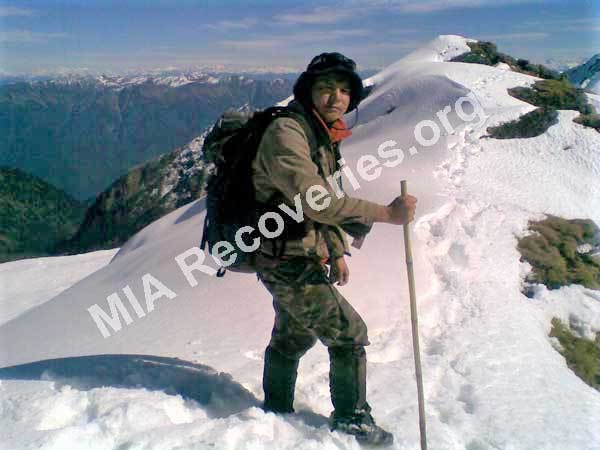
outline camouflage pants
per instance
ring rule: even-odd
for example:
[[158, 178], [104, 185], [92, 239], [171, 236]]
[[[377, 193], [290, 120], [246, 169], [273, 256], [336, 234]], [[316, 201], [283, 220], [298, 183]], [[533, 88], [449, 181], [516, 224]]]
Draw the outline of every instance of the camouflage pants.
[[265, 398], [264, 409], [284, 413], [293, 412], [294, 392], [299, 358], [319, 340], [328, 347], [330, 358], [330, 391], [336, 417], [350, 417], [356, 410], [371, 411], [366, 399], [366, 357], [364, 346], [369, 344], [366, 325], [360, 316], [329, 281], [326, 267], [305, 257], [299, 257], [283, 262], [275, 269], [259, 273], [258, 277], [273, 296], [275, 319], [270, 342], [266, 350], [263, 383]]
[[275, 314], [275, 321], [270, 342], [270, 346], [289, 358], [298, 359], [319, 340], [328, 347], [365, 346], [369, 344], [366, 325], [361, 317], [348, 302], [329, 281], [326, 266], [304, 257], [298, 257], [284, 262], [272, 271], [259, 273], [259, 278], [272, 295]]

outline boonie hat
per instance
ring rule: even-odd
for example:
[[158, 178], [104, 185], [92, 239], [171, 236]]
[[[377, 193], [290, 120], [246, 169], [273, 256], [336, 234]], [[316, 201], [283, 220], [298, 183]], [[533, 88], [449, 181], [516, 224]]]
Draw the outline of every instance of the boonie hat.
[[302, 103], [310, 103], [312, 85], [317, 76], [334, 72], [340, 72], [347, 75], [351, 86], [351, 97], [347, 113], [356, 108], [364, 96], [364, 90], [362, 80], [356, 71], [356, 63], [351, 59], [337, 52], [326, 52], [315, 56], [308, 65], [306, 71], [302, 73], [296, 82], [293, 90], [295, 98]]

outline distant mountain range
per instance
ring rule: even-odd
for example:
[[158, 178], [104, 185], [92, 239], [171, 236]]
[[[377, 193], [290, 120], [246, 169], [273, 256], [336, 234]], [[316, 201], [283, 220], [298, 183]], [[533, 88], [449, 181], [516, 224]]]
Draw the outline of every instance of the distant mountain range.
[[257, 79], [242, 75], [214, 75], [198, 72], [152, 75], [106, 76], [67, 76], [49, 80], [5, 82], [0, 88], [0, 165], [21, 169], [48, 182], [79, 200], [95, 197], [132, 167], [186, 144], [199, 135], [227, 108], [247, 106], [257, 108], [264, 108], [291, 94], [293, 80], [288, 77]]
[[572, 83], [577, 86], [599, 94], [600, 94], [600, 53], [595, 55], [587, 61], [580, 65], [572, 68], [564, 72]]
[[78, 253], [96, 249], [118, 247], [138, 231], [162, 216], [203, 195], [206, 178], [205, 163], [202, 159], [201, 149], [206, 132], [187, 144], [155, 159], [150, 162], [132, 169], [98, 196], [96, 200], [88, 209], [82, 224], [73, 236], [57, 245], [54, 252], [63, 253]]
[[588, 59], [584, 57], [578, 58], [565, 58], [561, 59], [553, 58], [548, 58], [542, 63], [547, 67], [558, 72], [564, 72], [570, 69], [580, 65], [584, 63]]

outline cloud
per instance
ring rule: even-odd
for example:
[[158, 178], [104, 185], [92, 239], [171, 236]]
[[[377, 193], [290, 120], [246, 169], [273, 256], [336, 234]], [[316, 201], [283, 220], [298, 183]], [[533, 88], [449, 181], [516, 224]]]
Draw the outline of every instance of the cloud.
[[283, 48], [303, 43], [324, 42], [330, 42], [341, 39], [352, 37], [366, 36], [372, 32], [366, 29], [349, 29], [346, 30], [314, 31], [282, 36], [274, 36], [256, 39], [225, 40], [220, 43], [226, 47], [236, 49], [268, 49]]
[[418, 1], [412, 0], [357, 0], [357, 5], [363, 8], [375, 8], [379, 7], [388, 9], [392, 8], [398, 11], [406, 13], [430, 13], [445, 10], [465, 8], [475, 8], [498, 7], [509, 5], [532, 3], [540, 3], [544, 0], [422, 0]]
[[[363, 49], [367, 51], [372, 51], [373, 49], [384, 50], [412, 50], [422, 45], [426, 42], [417, 40], [407, 40], [402, 42], [388, 42], [370, 43], [364, 44]], [[361, 48], [360, 46], [355, 48]]]
[[585, 17], [587, 18], [572, 19], [556, 20], [541, 24], [539, 25], [545, 27], [551, 26], [554, 33], [567, 32], [600, 32], [600, 17]]
[[35, 32], [28, 30], [8, 30], [6, 31], [0, 31], [0, 43], [7, 42], [34, 43], [46, 43], [52, 39], [68, 38], [70, 35], [66, 33], [51, 33]]
[[319, 7], [308, 13], [292, 13], [282, 14], [275, 16], [275, 20], [282, 23], [291, 24], [304, 24], [308, 25], [315, 24], [328, 24], [337, 23], [347, 19], [354, 18], [356, 11], [349, 9], [345, 9], [337, 10], [333, 7]]
[[258, 24], [258, 20], [254, 18], [245, 18], [240, 20], [235, 21], [229, 20], [220, 21], [214, 24], [208, 25], [208, 28], [221, 31], [224, 31], [240, 29], [248, 29], [257, 25]]
[[9, 6], [0, 6], [0, 17], [17, 16], [30, 16], [34, 15], [34, 11], [29, 9], [15, 7]]
[[231, 40], [227, 40], [221, 41], [221, 45], [233, 49], [249, 50], [250, 49], [271, 49], [284, 46], [283, 39], [275, 38], [270, 39], [257, 39]]
[[581, 26], [569, 26], [557, 29], [555, 32], [600, 32], [600, 25], [585, 25]]
[[[337, 23], [355, 17], [356, 12], [350, 9], [338, 11], [332, 8], [318, 7], [307, 13], [287, 13], [276, 15], [274, 18], [275, 23], [281, 25], [301, 24], [304, 25], [321, 25]], [[208, 28], [221, 31], [240, 30], [248, 29], [254, 27], [260, 23], [257, 19], [248, 17], [238, 20], [225, 20], [212, 24], [208, 25]]]
[[325, 42], [348, 38], [351, 37], [356, 37], [365, 36], [371, 34], [371, 30], [356, 28], [354, 29], [349, 29], [322, 31], [307, 31], [303, 33], [292, 35], [286, 38], [293, 42]]
[[549, 33], [541, 32], [525, 32], [523, 33], [513, 33], [499, 34], [477, 35], [476, 37], [482, 40], [517, 40], [521, 41], [528, 40], [537, 40], [549, 38], [550, 34]]
[[408, 1], [402, 4], [398, 5], [400, 11], [408, 13], [425, 13], [458, 8], [473, 8], [482, 7], [485, 1], [479, 0], [457, 0], [451, 1], [435, 0], [426, 1], [418, 2]]
[[553, 33], [568, 32], [596, 32], [600, 31], [600, 16], [595, 17], [589, 17], [573, 19], [574, 18], [560, 19], [551, 18], [542, 22], [538, 20], [534, 21], [525, 21], [514, 24], [515, 28], [531, 30], [538, 30], [542, 31], [551, 29]]
[[598, 17], [591, 17], [575, 19], [569, 19], [561, 21], [559, 22], [563, 23], [566, 23], [574, 25], [579, 24], [587, 24], [596, 25], [600, 24], [600, 16], [596, 16]]

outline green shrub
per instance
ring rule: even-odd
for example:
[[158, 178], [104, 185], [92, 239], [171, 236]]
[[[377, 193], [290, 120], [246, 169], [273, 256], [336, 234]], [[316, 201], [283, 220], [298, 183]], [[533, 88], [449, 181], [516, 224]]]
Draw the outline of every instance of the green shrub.
[[[589, 102], [583, 90], [572, 85], [564, 74], [559, 74], [541, 65], [531, 64], [527, 59], [516, 59], [510, 56], [498, 52], [496, 45], [490, 42], [480, 41], [467, 43], [471, 51], [457, 56], [450, 61], [493, 65], [502, 62], [507, 64], [515, 71], [545, 79], [535, 83], [532, 87], [518, 87], [507, 89], [510, 95], [538, 107], [548, 110], [529, 113], [518, 120], [487, 130], [493, 138], [520, 138], [539, 136], [550, 126], [556, 122], [556, 116], [549, 111], [554, 110], [574, 110], [579, 111], [581, 115], [574, 119], [576, 123], [593, 128], [600, 132], [600, 117]], [[532, 126], [533, 130], [526, 130], [526, 126]]]
[[573, 121], [580, 124], [586, 126], [593, 128], [600, 132], [600, 114], [582, 114], [575, 118]]
[[538, 136], [542, 134], [551, 126], [558, 123], [558, 113], [554, 110], [542, 108], [537, 108], [513, 121], [505, 123], [495, 127], [488, 127], [487, 131], [490, 137], [500, 139], [527, 138]]
[[528, 60], [522, 59], [516, 59], [508, 55], [498, 52], [496, 45], [491, 42], [481, 41], [467, 43], [471, 50], [450, 60], [456, 62], [474, 63], [494, 66], [500, 62], [508, 64], [514, 71], [527, 74], [546, 79], [556, 79], [561, 78], [559, 74], [541, 65], [531, 64]]
[[508, 90], [509, 94], [519, 99], [536, 106], [541, 107], [564, 110], [576, 110], [584, 114], [588, 114], [593, 111], [591, 105], [589, 105], [583, 90], [576, 88], [566, 79], [556, 80], [545, 80], [537, 81], [531, 88], [523, 87], [512, 88]]
[[565, 358], [568, 366], [576, 375], [589, 385], [600, 390], [600, 347], [599, 342], [575, 336], [571, 332], [558, 318], [553, 318], [550, 336], [557, 338], [562, 348], [560, 352]]
[[600, 245], [600, 229], [590, 220], [584, 220], [580, 219], [568, 220], [550, 215], [547, 219], [537, 222], [529, 222], [529, 229], [535, 233], [519, 239], [517, 247], [521, 255], [521, 260], [527, 261], [532, 267], [532, 272], [527, 281], [545, 284], [549, 289], [556, 289], [562, 286], [576, 283], [591, 289], [600, 289], [600, 262], [586, 254], [581, 254], [576, 251], [578, 246], [586, 243], [596, 247]]
[[[588, 101], [583, 89], [575, 88], [565, 76], [559, 79], [537, 81], [532, 87], [518, 87], [508, 89], [509, 94], [516, 98], [549, 111], [562, 110], [575, 110], [580, 112], [579, 116], [574, 119], [575, 122], [595, 129], [600, 132], [600, 116], [595, 113], [595, 109]], [[511, 137], [526, 137], [537, 136], [543, 132], [556, 121], [548, 121], [551, 117], [549, 112], [538, 112], [531, 117], [529, 122], [522, 123], [521, 127], [528, 125], [537, 127], [535, 133], [532, 131], [530, 136], [518, 135], [510, 136], [509, 130], [517, 127], [518, 120], [508, 124], [507, 130], [508, 136], [503, 136], [501, 131], [496, 131], [496, 135], [492, 134], [492, 137], [502, 138]]]
[[498, 63], [500, 59], [496, 45], [490, 42], [482, 41], [475, 42], [471, 42], [467, 43], [471, 50], [471, 51], [457, 56], [450, 61], [459, 62], [474, 63], [486, 65], [494, 65]]

